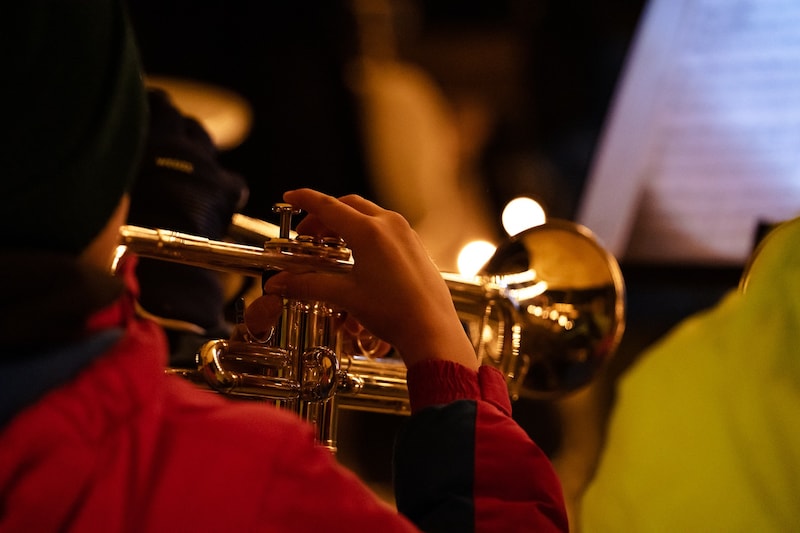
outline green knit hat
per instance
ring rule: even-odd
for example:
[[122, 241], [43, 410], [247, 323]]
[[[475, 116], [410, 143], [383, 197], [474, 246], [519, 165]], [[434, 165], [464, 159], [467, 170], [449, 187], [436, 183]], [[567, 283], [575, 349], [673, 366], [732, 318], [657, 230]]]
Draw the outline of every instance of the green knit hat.
[[147, 107], [138, 54], [125, 9], [118, 0], [51, 1], [27, 0], [8, 4], [0, 24], [0, 40], [3, 44], [4, 91], [8, 96], [4, 104], [3, 121], [8, 140], [2, 147], [0, 198], [0, 248], [8, 250], [46, 250], [76, 253], [84, 249], [105, 225], [135, 175], [146, 129]]

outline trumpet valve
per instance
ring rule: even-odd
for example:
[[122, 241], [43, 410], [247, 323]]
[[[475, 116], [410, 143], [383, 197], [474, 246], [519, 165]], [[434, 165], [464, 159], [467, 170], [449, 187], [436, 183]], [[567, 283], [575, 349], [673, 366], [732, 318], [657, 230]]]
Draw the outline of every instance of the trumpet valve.
[[291, 232], [292, 216], [301, 213], [301, 210], [288, 203], [277, 203], [273, 205], [273, 212], [279, 214], [279, 238], [288, 240]]
[[275, 203], [272, 210], [280, 216], [279, 236], [275, 238], [267, 238], [264, 244], [264, 251], [276, 250], [281, 253], [289, 255], [300, 255], [324, 261], [343, 262], [347, 263], [351, 261], [352, 255], [344, 240], [337, 237], [322, 237], [318, 238], [310, 235], [297, 235], [292, 239], [291, 234], [292, 216], [301, 213], [301, 210], [288, 203]]

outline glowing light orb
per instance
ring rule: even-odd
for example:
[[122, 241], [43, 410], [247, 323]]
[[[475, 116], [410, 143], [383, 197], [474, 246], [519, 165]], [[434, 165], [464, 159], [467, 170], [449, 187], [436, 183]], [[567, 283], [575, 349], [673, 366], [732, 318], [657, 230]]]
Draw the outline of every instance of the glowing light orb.
[[484, 241], [472, 241], [465, 245], [459, 253], [457, 261], [458, 270], [461, 275], [467, 277], [475, 276], [484, 264], [489, 260], [496, 250], [496, 246], [490, 242]]
[[502, 224], [508, 234], [513, 236], [529, 228], [544, 224], [546, 217], [544, 210], [540, 204], [531, 198], [523, 197], [517, 197], [509, 202], [505, 207], [502, 214]]

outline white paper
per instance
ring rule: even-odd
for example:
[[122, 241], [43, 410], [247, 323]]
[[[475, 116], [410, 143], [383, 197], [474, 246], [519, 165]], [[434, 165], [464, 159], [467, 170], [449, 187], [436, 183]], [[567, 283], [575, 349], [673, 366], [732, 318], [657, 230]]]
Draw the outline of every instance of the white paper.
[[630, 261], [720, 264], [743, 264], [751, 251], [759, 222], [773, 223], [800, 215], [800, 2], [780, 0], [652, 0], [644, 15], [601, 143], [577, 219], [594, 230], [614, 255]]

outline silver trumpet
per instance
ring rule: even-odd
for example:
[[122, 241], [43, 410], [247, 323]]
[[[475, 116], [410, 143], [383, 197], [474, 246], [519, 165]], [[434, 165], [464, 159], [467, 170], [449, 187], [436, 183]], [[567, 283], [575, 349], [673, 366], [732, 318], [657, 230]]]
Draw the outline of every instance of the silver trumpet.
[[[477, 275], [467, 278], [454, 273], [442, 273], [460, 318], [480, 362], [503, 372], [512, 401], [522, 396], [548, 400], [565, 395], [588, 385], [616, 350], [625, 325], [625, 286], [618, 263], [598, 242], [591, 230], [569, 221], [549, 219], [545, 224], [526, 230], [503, 243]], [[375, 358], [368, 339], [354, 339], [343, 330], [344, 312], [322, 301], [304, 301], [286, 298], [278, 320], [267, 339], [211, 340], [199, 348], [194, 369], [168, 369], [209, 390], [232, 396], [265, 401], [293, 411], [315, 426], [317, 442], [335, 452], [338, 408], [397, 414], [410, 413], [404, 365], [397, 353]], [[291, 216], [299, 212], [289, 204], [276, 204], [273, 210], [280, 215], [280, 226], [235, 214], [229, 233], [237, 242], [222, 242], [168, 230], [123, 226], [120, 233], [121, 252], [130, 251], [141, 256], [262, 278], [271, 271], [317, 271], [346, 273], [354, 266], [349, 248], [339, 239], [318, 239], [291, 232]]]

